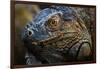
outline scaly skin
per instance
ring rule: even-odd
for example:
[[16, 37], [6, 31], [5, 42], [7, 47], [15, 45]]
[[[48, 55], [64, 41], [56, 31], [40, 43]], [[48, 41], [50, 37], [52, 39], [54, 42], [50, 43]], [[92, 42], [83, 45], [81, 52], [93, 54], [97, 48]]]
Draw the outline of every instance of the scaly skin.
[[57, 6], [56, 7], [54, 6], [55, 7], [43, 9], [36, 17], [36, 19], [28, 24], [25, 28], [22, 37], [26, 47], [28, 48], [29, 53], [33, 54], [32, 55], [28, 55], [28, 60], [26, 60], [27, 64], [33, 64], [37, 61], [34, 62], [31, 57], [31, 60], [30, 57], [35, 56], [38, 61], [42, 63], [58, 63], [70, 61], [86, 60], [90, 59], [91, 53], [91, 46], [92, 48], [91, 41], [91, 37], [84, 23], [80, 17], [79, 19], [79, 17], [76, 11], [75, 11], [69, 7]]

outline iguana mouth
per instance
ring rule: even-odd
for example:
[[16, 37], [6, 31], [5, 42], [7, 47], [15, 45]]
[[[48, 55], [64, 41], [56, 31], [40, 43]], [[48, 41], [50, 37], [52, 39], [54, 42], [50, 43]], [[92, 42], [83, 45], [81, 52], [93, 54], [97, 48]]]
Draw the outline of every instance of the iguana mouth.
[[[66, 39], [73, 38], [74, 38], [74, 35], [78, 36], [76, 35], [78, 35], [77, 32], [66, 32], [68, 33], [63, 32], [59, 32], [57, 35], [50, 37], [44, 40], [38, 41], [33, 41], [32, 44], [33, 45], [37, 46], [35, 45], [41, 45], [45, 46], [53, 43], [63, 39], [66, 38]], [[66, 35], [66, 36], [65, 37], [65, 35]], [[69, 36], [70, 35], [72, 36]]]
[[33, 40], [32, 45], [44, 45], [45, 46], [49, 44], [57, 41], [63, 38], [64, 33], [60, 32], [56, 35], [48, 38], [47, 39], [35, 42]]

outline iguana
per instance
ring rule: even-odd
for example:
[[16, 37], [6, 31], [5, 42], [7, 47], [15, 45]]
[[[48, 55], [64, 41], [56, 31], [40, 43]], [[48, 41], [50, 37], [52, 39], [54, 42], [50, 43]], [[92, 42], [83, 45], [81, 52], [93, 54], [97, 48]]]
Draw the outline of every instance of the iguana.
[[52, 6], [41, 10], [37, 15], [34, 20], [30, 21], [25, 27], [23, 30], [22, 35], [22, 39], [28, 51], [27, 52], [25, 56], [26, 60], [26, 64], [45, 64], [60, 63], [72, 61], [77, 61], [84, 60], [84, 61], [89, 59], [92, 53], [92, 49], [91, 36], [88, 31], [83, 20], [79, 17], [79, 15], [76, 10], [71, 7], [61, 6]]

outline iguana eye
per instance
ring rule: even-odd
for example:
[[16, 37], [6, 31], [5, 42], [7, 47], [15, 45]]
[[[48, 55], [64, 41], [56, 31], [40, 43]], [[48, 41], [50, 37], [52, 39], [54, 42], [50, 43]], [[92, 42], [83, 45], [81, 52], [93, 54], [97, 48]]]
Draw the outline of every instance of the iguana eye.
[[47, 21], [47, 28], [52, 31], [58, 30], [60, 28], [61, 22], [60, 16], [56, 15], [52, 17]]
[[57, 26], [58, 22], [58, 21], [52, 19], [49, 21], [49, 25], [53, 26]]

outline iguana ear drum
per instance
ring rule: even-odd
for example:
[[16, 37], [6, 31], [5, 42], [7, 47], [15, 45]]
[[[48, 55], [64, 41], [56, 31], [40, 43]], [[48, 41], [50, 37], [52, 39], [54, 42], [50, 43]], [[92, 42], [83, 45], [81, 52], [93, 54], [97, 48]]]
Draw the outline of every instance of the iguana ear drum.
[[47, 28], [52, 31], [56, 31], [60, 29], [61, 23], [61, 17], [59, 15], [55, 15], [51, 17], [47, 22]]

